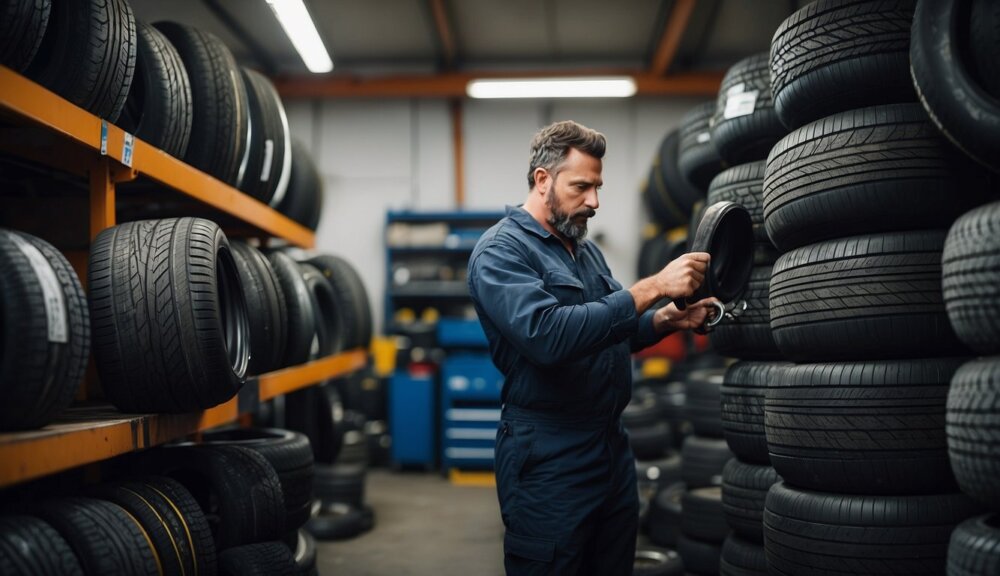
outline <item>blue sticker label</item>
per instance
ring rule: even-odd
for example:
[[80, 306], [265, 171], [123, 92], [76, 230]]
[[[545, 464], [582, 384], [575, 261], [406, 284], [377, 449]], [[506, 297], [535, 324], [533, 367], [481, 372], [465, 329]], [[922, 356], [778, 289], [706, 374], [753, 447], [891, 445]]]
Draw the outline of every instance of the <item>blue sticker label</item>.
[[134, 136], [126, 132], [124, 136], [122, 155], [122, 162], [125, 166], [130, 167], [132, 166], [134, 143]]
[[108, 128], [107, 122], [102, 120], [101, 125], [100, 152], [101, 156], [107, 155], [107, 150]]

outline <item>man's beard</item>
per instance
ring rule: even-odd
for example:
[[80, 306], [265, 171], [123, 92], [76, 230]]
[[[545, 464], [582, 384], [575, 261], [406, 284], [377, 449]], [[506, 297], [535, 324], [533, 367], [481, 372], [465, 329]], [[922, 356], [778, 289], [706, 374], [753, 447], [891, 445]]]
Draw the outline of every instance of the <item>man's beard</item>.
[[586, 218], [580, 223], [574, 222], [574, 218], [584, 216], [588, 218], [592, 217], [596, 214], [595, 210], [588, 208], [583, 208], [574, 214], [570, 214], [564, 211], [556, 198], [554, 188], [550, 188], [546, 196], [546, 203], [550, 210], [550, 214], [547, 220], [548, 224], [552, 226], [562, 235], [566, 238], [578, 242], [582, 241], [586, 236], [588, 231]]

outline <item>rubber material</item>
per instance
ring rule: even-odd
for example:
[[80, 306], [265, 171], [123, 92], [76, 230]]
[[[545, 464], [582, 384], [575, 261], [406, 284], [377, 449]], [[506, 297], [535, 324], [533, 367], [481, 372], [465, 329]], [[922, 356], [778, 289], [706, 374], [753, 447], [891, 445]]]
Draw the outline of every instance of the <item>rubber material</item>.
[[305, 261], [320, 271], [329, 283], [335, 294], [339, 313], [343, 318], [343, 349], [368, 348], [372, 339], [373, 325], [371, 306], [369, 296], [361, 277], [356, 268], [344, 258], [328, 254], [322, 254]]
[[948, 549], [947, 566], [947, 576], [976, 576], [1000, 573], [1000, 519], [996, 514], [992, 514], [968, 519], [957, 526], [952, 533]]
[[241, 184], [241, 189], [267, 205], [275, 196], [282, 178], [288, 179], [287, 171], [290, 166], [290, 145], [287, 122], [281, 100], [274, 86], [269, 79], [257, 72], [243, 66], [241, 73], [246, 88], [252, 127], [252, 132], [249, 144], [249, 157], [245, 176]]
[[719, 571], [719, 576], [768, 576], [765, 550], [761, 544], [747, 541], [734, 534], [727, 538], [722, 547]]
[[765, 393], [774, 383], [779, 374], [792, 365], [781, 362], [761, 362], [741, 361], [732, 365], [727, 369], [720, 395], [723, 433], [729, 447], [736, 456], [746, 462], [765, 464], [770, 463], [765, 432]]
[[719, 155], [731, 166], [766, 159], [770, 148], [788, 132], [776, 114], [770, 86], [769, 53], [763, 52], [743, 59], [730, 67], [723, 78], [711, 123], [711, 140]]
[[752, 542], [763, 543], [763, 518], [766, 496], [770, 487], [782, 479], [771, 466], [745, 463], [733, 457], [726, 465], [723, 471], [722, 490], [722, 508], [729, 525], [737, 535]]
[[685, 492], [681, 499], [681, 533], [690, 538], [708, 542], [722, 542], [730, 531], [723, 512], [721, 487], [716, 486], [693, 489]]
[[752, 266], [746, 289], [739, 300], [746, 301], [747, 309], [734, 319], [725, 319], [718, 324], [709, 335], [713, 349], [718, 353], [726, 356], [751, 360], [777, 360], [783, 357], [775, 342], [771, 327], [769, 296], [769, 288], [773, 267], [769, 264]]
[[733, 456], [724, 440], [697, 436], [687, 436], [682, 447], [682, 478], [689, 489], [721, 485], [723, 469], [725, 465]]
[[974, 360], [960, 367], [952, 378], [947, 400], [946, 433], [951, 467], [962, 491], [984, 503], [995, 511], [1000, 509], [1000, 486], [996, 480], [1000, 475], [1000, 462], [996, 457], [1000, 444], [1000, 429], [996, 426], [1000, 418], [1000, 357], [992, 357]]
[[291, 146], [291, 161], [287, 189], [284, 195], [279, 197], [277, 193], [271, 202], [272, 207], [294, 220], [312, 230], [316, 230], [320, 221], [323, 210], [323, 180], [317, 169], [310, 152], [300, 141], [293, 139]]
[[4, 2], [0, 18], [0, 63], [20, 73], [29, 65], [40, 47], [48, 22], [51, 9], [51, 0], [9, 0]]
[[302, 276], [299, 268], [292, 258], [281, 252], [276, 251], [268, 254], [268, 258], [285, 298], [285, 303], [287, 314], [287, 339], [282, 366], [290, 366], [302, 364], [310, 358], [311, 348], [316, 332], [316, 313], [310, 291]]
[[713, 177], [726, 167], [712, 140], [710, 128], [710, 123], [716, 110], [716, 102], [710, 101], [694, 107], [683, 116], [680, 123], [680, 137], [677, 154], [677, 168], [686, 181], [700, 191], [706, 190]]
[[284, 543], [276, 542], [265, 542], [234, 547], [222, 551], [219, 556], [219, 576], [294, 576], [300, 573], [297, 568], [293, 554]]
[[83, 576], [83, 569], [69, 545], [52, 527], [41, 519], [29, 516], [6, 516], [0, 519], [0, 572], [7, 576]]
[[942, 263], [942, 282], [943, 296], [949, 320], [958, 338], [972, 349], [981, 354], [1000, 354], [1000, 201], [970, 211], [959, 218], [952, 226], [945, 241]]
[[235, 241], [230, 246], [240, 278], [240, 282], [247, 306], [250, 334], [251, 354], [247, 372], [252, 375], [268, 372], [282, 367], [288, 331], [288, 322], [285, 296], [280, 283], [268, 259], [257, 249], [243, 242]]

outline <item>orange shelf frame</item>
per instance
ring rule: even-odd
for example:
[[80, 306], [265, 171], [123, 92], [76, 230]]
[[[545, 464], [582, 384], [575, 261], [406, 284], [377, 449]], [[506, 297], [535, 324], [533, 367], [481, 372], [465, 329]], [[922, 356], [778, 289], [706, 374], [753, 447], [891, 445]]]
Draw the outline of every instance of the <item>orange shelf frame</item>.
[[[83, 404], [70, 408], [53, 423], [39, 430], [0, 434], [0, 488], [5, 487], [186, 437], [192, 434], [222, 425], [236, 422], [239, 416], [239, 397], [204, 411], [182, 414], [123, 414], [107, 404]], [[332, 378], [352, 373], [365, 365], [367, 355], [362, 348], [324, 358], [299, 366], [288, 368], [258, 376], [258, 400], [263, 401]]]
[[[205, 173], [200, 171], [139, 139], [134, 139], [130, 166], [126, 166], [125, 157], [126, 132], [75, 105], [6, 67], [0, 66], [0, 107], [60, 135], [66, 139], [89, 150], [93, 156], [90, 160], [92, 173], [107, 174], [109, 169], [101, 167], [102, 161], [113, 160], [115, 179], [126, 179], [141, 174], [226, 213], [232, 215], [270, 235], [283, 238], [303, 248], [314, 247], [315, 239], [312, 231], [257, 200]], [[102, 205], [106, 214], [109, 203], [113, 210], [113, 191]], [[102, 126], [106, 126], [105, 154], [102, 155]], [[59, 162], [50, 157], [49, 162]]]

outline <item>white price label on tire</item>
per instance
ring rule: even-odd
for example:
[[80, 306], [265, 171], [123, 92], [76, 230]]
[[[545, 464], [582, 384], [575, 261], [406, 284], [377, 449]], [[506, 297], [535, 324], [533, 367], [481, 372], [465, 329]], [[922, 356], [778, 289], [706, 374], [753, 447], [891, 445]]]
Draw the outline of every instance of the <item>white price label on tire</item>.
[[730, 119], [751, 114], [754, 112], [758, 93], [757, 89], [737, 94], [728, 95], [723, 115], [724, 119]]
[[13, 242], [25, 256], [39, 280], [47, 320], [48, 340], [55, 343], [68, 343], [68, 321], [65, 300], [61, 285], [52, 266], [38, 248], [16, 235], [11, 235]]

